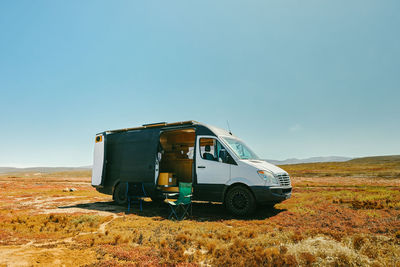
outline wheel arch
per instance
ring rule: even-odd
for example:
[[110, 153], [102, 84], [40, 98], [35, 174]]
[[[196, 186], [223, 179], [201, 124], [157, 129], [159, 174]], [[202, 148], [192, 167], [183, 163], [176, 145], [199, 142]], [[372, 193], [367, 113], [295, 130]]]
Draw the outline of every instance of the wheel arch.
[[230, 185], [225, 187], [225, 189], [223, 193], [223, 203], [225, 203], [225, 200], [228, 192], [234, 188], [238, 186], [242, 186], [246, 188], [250, 191], [254, 198], [254, 200], [255, 198], [256, 200], [255, 195], [252, 189], [246, 184], [242, 182], [236, 182]]
[[115, 194], [115, 190], [117, 186], [117, 185], [121, 183], [121, 181], [122, 180], [119, 179], [115, 180], [112, 186], [112, 198], [113, 200], [115, 199], [114, 192]]

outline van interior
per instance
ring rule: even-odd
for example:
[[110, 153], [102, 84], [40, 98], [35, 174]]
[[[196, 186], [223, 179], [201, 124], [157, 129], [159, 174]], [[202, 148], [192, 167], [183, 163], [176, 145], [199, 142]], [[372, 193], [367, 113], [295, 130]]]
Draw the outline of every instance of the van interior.
[[161, 146], [162, 156], [160, 163], [160, 173], [172, 173], [173, 177], [176, 178], [176, 185], [179, 185], [179, 182], [184, 182], [191, 183], [193, 176], [193, 161], [195, 141], [195, 129], [182, 129], [178, 130], [171, 130], [160, 133], [160, 142]]

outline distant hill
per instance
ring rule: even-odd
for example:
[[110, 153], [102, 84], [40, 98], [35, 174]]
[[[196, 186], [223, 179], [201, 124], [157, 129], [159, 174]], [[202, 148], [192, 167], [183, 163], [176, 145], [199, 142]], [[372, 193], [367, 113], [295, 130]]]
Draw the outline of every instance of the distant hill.
[[308, 163], [327, 162], [342, 162], [352, 160], [352, 158], [348, 157], [332, 156], [328, 156], [326, 157], [313, 157], [302, 159], [292, 158], [284, 160], [276, 160], [266, 159], [267, 162], [278, 165], [295, 164]]
[[[357, 158], [343, 157], [337, 156], [317, 157], [313, 157], [302, 159], [292, 158], [284, 160], [276, 160], [266, 159], [266, 161], [276, 165], [288, 165], [292, 164], [313, 163], [341, 162], [346, 162], [358, 164], [373, 164], [394, 163], [398, 164], [400, 161], [400, 155], [391, 155], [389, 156], [377, 156]], [[59, 172], [72, 171], [80, 171], [91, 170], [93, 166], [83, 166], [79, 167], [36, 167], [26, 168], [4, 167], [0, 167], [0, 173], [20, 173], [24, 172], [47, 173]]]
[[400, 155], [394, 155], [392, 156], [380, 156], [357, 158], [342, 162], [320, 162], [296, 164], [287, 164], [282, 167], [290, 174], [295, 177], [357, 177], [368, 178], [391, 179], [400, 179]]
[[349, 161], [351, 163], [367, 163], [365, 164], [374, 163], [378, 164], [381, 163], [389, 163], [400, 162], [400, 155], [390, 155], [386, 156], [375, 156], [369, 157], [355, 158]]
[[5, 167], [0, 167], [0, 173], [12, 173], [25, 172], [48, 173], [59, 172], [70, 171], [87, 170], [91, 170], [93, 166], [83, 166], [79, 167], [37, 167], [25, 168]]

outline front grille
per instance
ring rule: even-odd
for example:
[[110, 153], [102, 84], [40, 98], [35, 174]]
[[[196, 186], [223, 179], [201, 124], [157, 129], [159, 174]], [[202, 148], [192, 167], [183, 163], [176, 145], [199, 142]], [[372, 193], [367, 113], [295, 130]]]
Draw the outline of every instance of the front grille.
[[276, 176], [281, 186], [290, 186], [290, 178], [288, 174], [279, 174]]

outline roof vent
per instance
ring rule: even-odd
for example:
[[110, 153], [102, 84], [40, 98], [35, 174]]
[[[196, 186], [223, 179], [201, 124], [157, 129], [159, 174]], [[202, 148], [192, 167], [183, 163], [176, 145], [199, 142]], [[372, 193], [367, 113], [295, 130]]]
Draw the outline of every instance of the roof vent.
[[164, 126], [168, 123], [166, 122], [159, 122], [158, 123], [144, 124], [141, 126], [145, 127], [149, 127], [160, 126]]

